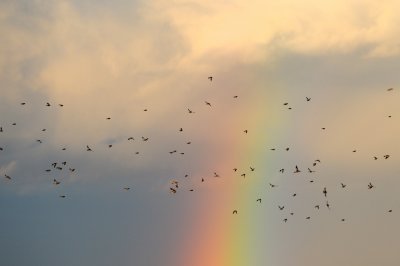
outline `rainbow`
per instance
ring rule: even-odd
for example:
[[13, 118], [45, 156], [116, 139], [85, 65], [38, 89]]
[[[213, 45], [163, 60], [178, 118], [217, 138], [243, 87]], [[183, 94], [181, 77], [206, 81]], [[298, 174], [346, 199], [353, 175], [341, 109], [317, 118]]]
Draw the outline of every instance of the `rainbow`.
[[[183, 242], [182, 256], [178, 265], [187, 266], [262, 266], [267, 265], [265, 259], [267, 248], [267, 240], [259, 234], [266, 228], [266, 217], [265, 208], [256, 202], [257, 197], [261, 197], [264, 202], [269, 201], [267, 193], [259, 193], [267, 187], [265, 176], [272, 168], [268, 163], [267, 141], [275, 141], [272, 135], [278, 138], [279, 134], [273, 133], [268, 135], [266, 128], [270, 129], [271, 123], [279, 129], [278, 115], [272, 115], [267, 103], [264, 110], [251, 110], [239, 119], [244, 120], [248, 117], [255, 117], [249, 127], [249, 135], [240, 137], [249, 139], [237, 141], [236, 151], [221, 159], [214, 169], [225, 169], [229, 176], [223, 182], [222, 186], [218, 187], [220, 192], [223, 187], [223, 193], [214, 193], [219, 195], [198, 204], [198, 215], [194, 217], [195, 221], [191, 227], [186, 229], [186, 236]], [[232, 172], [233, 165], [241, 165], [237, 173]], [[251, 163], [257, 170], [251, 174], [249, 167]], [[248, 173], [245, 180], [239, 175], [244, 172]], [[233, 209], [239, 210], [237, 215], [232, 214]], [[240, 131], [240, 128], [230, 129]]]

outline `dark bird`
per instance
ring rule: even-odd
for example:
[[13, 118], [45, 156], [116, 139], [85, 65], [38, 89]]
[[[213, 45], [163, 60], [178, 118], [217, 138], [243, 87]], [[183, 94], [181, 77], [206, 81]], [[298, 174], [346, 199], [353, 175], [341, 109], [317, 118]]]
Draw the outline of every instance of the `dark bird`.
[[341, 187], [344, 188], [346, 187], [346, 184], [341, 183]]
[[213, 78], [214, 77], [210, 76], [208, 78], [211, 82]]
[[372, 189], [374, 187], [371, 182], [368, 184], [368, 189]]
[[343, 222], [346, 220], [343, 218], [340, 220]]
[[375, 161], [376, 160], [379, 158], [375, 156], [373, 157]]
[[326, 206], [330, 211], [330, 205], [328, 201], [326, 201]]
[[111, 144], [109, 144], [108, 147], [110, 148], [114, 145]]
[[295, 169], [294, 173], [298, 173], [301, 172], [298, 168], [297, 164], [295, 167], [296, 171]]
[[202, 177], [201, 182], [204, 182], [204, 178], [203, 179]]
[[143, 141], [148, 141], [149, 139], [147, 136], [146, 138], [142, 136], [143, 137], [141, 137]]
[[140, 154], [138, 153], [140, 152], [135, 152], [136, 155]]
[[291, 196], [295, 197], [297, 194], [295, 193]]
[[13, 179], [9, 176], [10, 175], [5, 174], [4, 177], [9, 180]]
[[171, 151], [168, 153], [172, 154], [178, 152], [175, 150]]
[[43, 142], [39, 139], [35, 141], [39, 142], [37, 143], [41, 143]]
[[312, 98], [306, 97], [306, 101], [310, 101], [311, 99]]
[[189, 191], [193, 192], [195, 190], [191, 189]]
[[42, 129], [43, 132], [47, 130], [46, 129]]
[[61, 107], [65, 106], [63, 104], [59, 104], [60, 108]]
[[51, 106], [50, 103], [49, 104], [47, 101], [46, 106], [50, 107], [48, 106]]
[[92, 151], [92, 149], [87, 145], [86, 147], [87, 151]]
[[65, 161], [61, 163], [63, 164], [61, 165], [66, 165], [67, 162]]
[[357, 151], [355, 150], [351, 151], [354, 153]]
[[61, 149], [64, 151], [67, 149], [65, 147]]
[[182, 132], [183, 130], [183, 128], [180, 128], [179, 131]]
[[393, 88], [389, 88], [389, 89], [386, 90], [388, 91], [393, 91]]
[[1, 126], [0, 128], [0, 132], [3, 132], [3, 128]]
[[70, 171], [73, 172], [75, 171], [75, 168], [69, 168]]
[[56, 167], [56, 169], [61, 170], [62, 170], [62, 167]]
[[57, 162], [53, 163], [52, 164], [53, 168], [56, 168], [57, 164]]
[[252, 167], [251, 168], [250, 166], [250, 170], [253, 171], [256, 169]]
[[191, 144], [190, 140], [189, 142], [185, 143], [187, 144]]
[[134, 140], [134, 138], [133, 137], [129, 137], [128, 140]]
[[231, 213], [236, 214], [238, 213], [237, 210], [232, 210], [234, 211]]
[[124, 187], [123, 189], [127, 191], [130, 190], [130, 187]]
[[281, 168], [279, 171], [279, 172], [284, 173], [284, 168]]
[[391, 156], [389, 155], [384, 155], [383, 157], [385, 158], [383, 159], [387, 159]]
[[55, 185], [59, 185], [60, 183], [61, 182], [55, 179], [53, 179], [53, 184]]
[[65, 195], [61, 195], [58, 197], [62, 198], [66, 198], [66, 196]]
[[326, 187], [324, 187], [323, 192], [324, 196], [327, 197], [327, 192]]
[[272, 151], [273, 151], [277, 150], [274, 148], [269, 149]]
[[176, 194], [177, 190], [173, 188], [170, 188], [170, 193]]
[[210, 103], [206, 101], [205, 100], [206, 105], [210, 106], [211, 108], [211, 103]]
[[238, 98], [238, 96], [236, 95], [234, 96], [232, 97], [234, 98]]
[[319, 210], [319, 205], [316, 205], [313, 207]]
[[260, 197], [259, 199], [258, 197], [257, 202], [261, 203], [262, 199]]
[[3, 151], [3, 147], [0, 147], [0, 151]]
[[309, 216], [305, 218], [308, 220], [310, 220], [311, 217]]
[[327, 128], [324, 127], [320, 129], [324, 130]]
[[11, 124], [15, 126], [17, 124], [15, 122]]
[[215, 171], [214, 173], [214, 177], [219, 177], [219, 176]]
[[308, 168], [308, 172], [311, 173], [312, 173], [316, 171], [309, 169], [311, 168]]
[[243, 132], [247, 134], [248, 132], [248, 130], [244, 130]]
[[49, 172], [51, 171], [51, 169], [47, 169], [44, 171]]
[[188, 109], [188, 113], [193, 114], [194, 112], [188, 108], [187, 111]]
[[388, 210], [389, 213], [393, 212], [392, 211], [392, 209]]
[[110, 117], [105, 118], [108, 120], [109, 120], [112, 118]]
[[286, 105], [285, 106], [289, 104], [286, 102], [282, 105]]
[[289, 151], [289, 147], [288, 147], [284, 150]]
[[142, 110], [146, 112], [149, 110], [147, 109]]
[[269, 185], [272, 187], [270, 188], [274, 188], [276, 185], [269, 183]]
[[278, 208], [281, 210], [285, 209], [284, 208], [284, 206], [279, 206], [278, 204]]
[[233, 171], [237, 172], [235, 171], [239, 170], [237, 168], [233, 168]]
[[288, 219], [286, 218], [282, 220], [285, 222], [286, 223]]
[[246, 174], [244, 173], [240, 175], [243, 176], [245, 179]]
[[22, 101], [21, 105], [25, 105], [27, 103], [23, 102]]

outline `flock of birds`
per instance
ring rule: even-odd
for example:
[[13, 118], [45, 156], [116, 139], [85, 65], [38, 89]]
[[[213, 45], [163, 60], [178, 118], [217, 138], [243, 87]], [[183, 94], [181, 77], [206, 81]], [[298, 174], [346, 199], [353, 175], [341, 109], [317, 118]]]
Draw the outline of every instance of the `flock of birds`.
[[[61, 172], [66, 171], [70, 174], [75, 173], [76, 168], [68, 164], [66, 160], [59, 162], [51, 162], [44, 171], [47, 173], [57, 171]], [[293, 169], [288, 171], [297, 174], [304, 172], [311, 174], [316, 172], [315, 168], [321, 163], [321, 159], [315, 159], [307, 170], [302, 169], [296, 164]], [[12, 130], [4, 125], [0, 125], [0, 152], [7, 152], [7, 147], [1, 145], [1, 137], [9, 132], [13, 135]], [[172, 179], [168, 187], [171, 194], [176, 194], [181, 188], [180, 180]], [[332, 207], [328, 195], [328, 187], [324, 186], [321, 190], [321, 195], [325, 200], [324, 206], [330, 211]], [[239, 174], [241, 177], [246, 178], [247, 171], [241, 171], [236, 167], [232, 168], [233, 173]], [[8, 173], [4, 173], [3, 176], [8, 182], [13, 182], [13, 177]], [[52, 183], [55, 187], [61, 185], [62, 181], [56, 178], [53, 178]], [[373, 190], [375, 186], [371, 181], [364, 187], [369, 190]], [[184, 155], [184, 152], [179, 152], [176, 149], [169, 151], [169, 154], [177, 154]], [[278, 184], [268, 183], [270, 189], [278, 189], [279, 185]], [[148, 137], [142, 136], [138, 139], [143, 142], [148, 142], [150, 138]], [[85, 148], [87, 152], [94, 152], [94, 149], [88, 144]], [[277, 208], [281, 211], [285, 211], [286, 206], [278, 204]], [[205, 105], [211, 108], [214, 106], [210, 101], [204, 101]], [[283, 106], [290, 110], [292, 109], [288, 102], [284, 102]], [[187, 114], [193, 114], [197, 113], [190, 108], [187, 108]], [[289, 170], [280, 167], [279, 172], [283, 174]], [[239, 209], [234, 209], [232, 212], [233, 215], [239, 215]], [[390, 158], [390, 154], [385, 154], [381, 156], [385, 160]], [[251, 172], [255, 172], [256, 168], [250, 165], [248, 169]], [[343, 183], [340, 183], [340, 189], [346, 189], [347, 185]], [[256, 200], [257, 204], [262, 204], [262, 198], [257, 198]], [[313, 207], [318, 210], [322, 207], [321, 204], [317, 204]], [[134, 141], [137, 139], [131, 136], [126, 141]], [[44, 143], [42, 139], [36, 139], [35, 141], [40, 144]], [[213, 172], [213, 177], [221, 177], [217, 172]], [[305, 101], [308, 102], [312, 101], [311, 97], [305, 97]], [[131, 190], [131, 187], [122, 187], [123, 190], [127, 191]], [[53, 107], [51, 103], [47, 102], [44, 106], [48, 107]], [[243, 129], [243, 134], [247, 134], [249, 133], [248, 129]], [[213, 77], [209, 75], [208, 79], [211, 83], [213, 81]], [[57, 104], [58, 108], [63, 108], [65, 104]], [[372, 160], [378, 160], [379, 156], [372, 156]], [[292, 193], [290, 197], [296, 197], [298, 193]], [[285, 223], [289, 220], [286, 216], [282, 221]], [[20, 105], [24, 106], [28, 104], [27, 102], [21, 102]], [[234, 95], [232, 99], [238, 99], [239, 95]], [[63, 194], [59, 198], [67, 198], [67, 195]], [[179, 127], [178, 132], [183, 132], [183, 128]], [[108, 148], [112, 148], [113, 144], [107, 144]], [[312, 216], [306, 216], [305, 219], [310, 220]], [[394, 91], [393, 87], [386, 90], [389, 91]], [[12, 122], [11, 126], [16, 126], [16, 122]], [[43, 128], [41, 132], [46, 132], [47, 128]], [[387, 212], [392, 213], [393, 209], [388, 209]], [[294, 216], [294, 212], [289, 212], [290, 216]], [[192, 141], [187, 141], [186, 144], [190, 145]], [[271, 151], [276, 151], [276, 148], [270, 148]], [[205, 182], [205, 178], [201, 178], [201, 182]], [[106, 120], [111, 120], [111, 117], [106, 117]], [[283, 149], [289, 151], [289, 146]], [[193, 192], [194, 188], [190, 188], [189, 191]], [[326, 130], [326, 128], [322, 126], [321, 130]], [[61, 149], [64, 151], [68, 148], [64, 147]], [[343, 218], [340, 220], [343, 222], [347, 219]], [[313, 178], [308, 182], [313, 183]], [[137, 150], [134, 154], [140, 154]], [[186, 179], [189, 175], [187, 173], [185, 177]], [[142, 111], [147, 112], [147, 108]], [[0, 164], [0, 171], [5, 169], [2, 169]], [[352, 152], [357, 152], [357, 150], [353, 150]]]

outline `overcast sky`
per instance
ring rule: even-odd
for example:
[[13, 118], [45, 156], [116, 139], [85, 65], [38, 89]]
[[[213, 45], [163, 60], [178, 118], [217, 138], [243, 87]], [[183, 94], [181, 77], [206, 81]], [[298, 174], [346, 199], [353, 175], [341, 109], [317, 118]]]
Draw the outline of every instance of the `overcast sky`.
[[[382, 265], [397, 266], [400, 260], [397, 248], [400, 244], [400, 197], [398, 192], [400, 117], [399, 71], [400, 67], [399, 1], [250, 1], [207, 0], [97, 1], [60, 1], [21, 0], [0, 2], [0, 177], [0, 265], [69, 266], [127, 265], [202, 266], [293, 266]], [[294, 174], [296, 165], [301, 172]]]

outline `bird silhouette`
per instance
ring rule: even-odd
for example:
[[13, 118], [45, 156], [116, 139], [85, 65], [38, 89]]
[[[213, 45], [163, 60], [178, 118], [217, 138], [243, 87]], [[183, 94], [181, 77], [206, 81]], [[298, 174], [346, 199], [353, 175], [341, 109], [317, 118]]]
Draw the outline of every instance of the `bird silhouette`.
[[188, 108], [187, 110], [189, 111], [187, 112], [191, 114], [196, 113], [194, 112], [190, 109]]
[[47, 107], [51, 106], [50, 103], [47, 102], [46, 105]]
[[134, 138], [133, 137], [129, 137], [128, 140], [134, 140]]
[[170, 193], [176, 194], [177, 190], [173, 188], [170, 188]]
[[244, 173], [240, 175], [243, 176], [245, 179], [246, 174]]
[[87, 144], [86, 149], [88, 151], [93, 151]]
[[384, 155], [383, 157], [385, 158], [383, 159], [387, 159], [391, 156], [389, 155]]
[[279, 206], [277, 207], [281, 210], [285, 209], [284, 208], [284, 206], [277, 205]]
[[237, 214], [239, 212], [237, 210], [233, 210], [232, 214]]
[[368, 189], [371, 189], [375, 186], [373, 185], [372, 185], [371, 181], [368, 185]]
[[53, 179], [53, 184], [55, 185], [59, 185], [60, 183], [61, 182], [55, 179]]
[[277, 186], [271, 183], [269, 183], [270, 187], [273, 188]]
[[238, 169], [237, 168], [233, 168], [233, 170], [235, 173]]
[[62, 198], [66, 198], [66, 195], [61, 195], [58, 197]]
[[311, 99], [312, 98], [306, 97], [306, 101], [310, 101]]
[[211, 107], [211, 103], [210, 103], [206, 101], [205, 100], [205, 104]]
[[308, 172], [311, 173], [312, 173], [316, 171], [309, 169], [311, 168], [308, 168]]
[[9, 180], [13, 179], [9, 176], [10, 175], [5, 174], [4, 177]]
[[247, 128], [246, 130], [242, 131], [247, 134], [248, 132]]
[[319, 210], [319, 205], [316, 205], [313, 207]]
[[238, 98], [238, 96], [236, 95], [234, 96], [232, 97], [234, 98]]
[[261, 203], [262, 199], [260, 197], [259, 199], [258, 197], [257, 202]]
[[214, 77], [210, 76], [207, 78], [211, 81], [214, 79], [212, 78]]
[[296, 164], [294, 173], [300, 173], [301, 172]]
[[123, 189], [127, 191], [130, 190], [130, 187], [124, 187]]
[[285, 222], [286, 223], [288, 219], [286, 218], [282, 220]]
[[346, 187], [346, 184], [341, 183], [341, 187], [344, 188]]
[[254, 167], [250, 167], [250, 170], [253, 171], [256, 169]]
[[327, 192], [326, 187], [324, 187], [323, 192], [324, 196], [327, 197]]
[[328, 201], [326, 201], [326, 206], [330, 211], [330, 205]]

